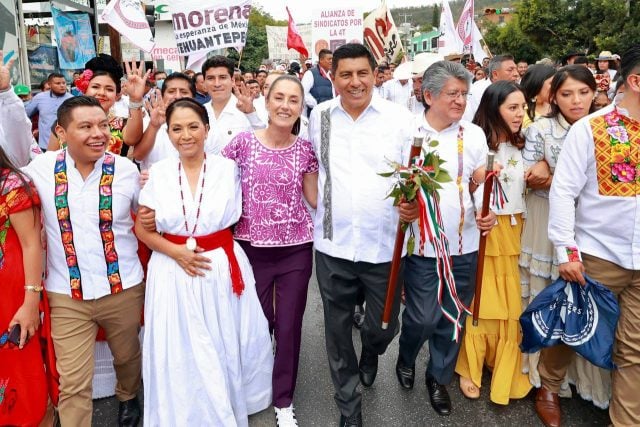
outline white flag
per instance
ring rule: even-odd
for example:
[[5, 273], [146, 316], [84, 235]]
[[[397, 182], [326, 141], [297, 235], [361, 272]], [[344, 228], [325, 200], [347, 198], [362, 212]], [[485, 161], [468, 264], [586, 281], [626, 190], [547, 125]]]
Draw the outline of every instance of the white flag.
[[444, 56], [456, 53], [461, 53], [462, 51], [461, 43], [454, 24], [452, 13], [447, 0], [443, 0], [442, 10], [440, 17], [440, 24], [439, 28], [440, 34], [438, 41], [438, 53]]
[[388, 9], [385, 1], [383, 0], [379, 8], [371, 12], [364, 21], [364, 39], [369, 46], [374, 57], [378, 63], [385, 61], [386, 63], [398, 62], [398, 57], [403, 50], [402, 41], [392, 16]]
[[486, 57], [490, 58], [491, 56], [490, 52], [483, 46], [483, 41], [484, 43], [483, 37], [478, 27], [474, 20], [473, 25], [473, 48], [472, 52], [474, 56], [476, 62], [481, 62], [482, 59]]
[[457, 25], [457, 31], [461, 41], [463, 54], [471, 53], [473, 46], [473, 34], [474, 12], [474, 0], [467, 0]]
[[148, 53], [155, 47], [155, 42], [141, 4], [141, 0], [111, 0], [103, 11], [101, 15], [102, 20], [107, 23], [132, 43]]

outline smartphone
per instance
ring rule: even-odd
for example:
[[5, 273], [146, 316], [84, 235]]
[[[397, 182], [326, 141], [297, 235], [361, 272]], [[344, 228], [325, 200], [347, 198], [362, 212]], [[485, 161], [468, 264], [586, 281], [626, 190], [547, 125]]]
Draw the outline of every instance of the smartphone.
[[20, 324], [15, 324], [11, 329], [9, 333], [8, 342], [9, 342], [17, 346], [20, 344], [21, 328]]

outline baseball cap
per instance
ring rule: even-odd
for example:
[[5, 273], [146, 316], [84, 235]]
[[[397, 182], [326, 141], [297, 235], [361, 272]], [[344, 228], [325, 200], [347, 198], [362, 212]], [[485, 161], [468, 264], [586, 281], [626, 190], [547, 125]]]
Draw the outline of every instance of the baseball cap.
[[14, 90], [15, 94], [19, 96], [22, 95], [29, 95], [30, 93], [31, 92], [29, 87], [25, 85], [16, 85], [14, 88]]

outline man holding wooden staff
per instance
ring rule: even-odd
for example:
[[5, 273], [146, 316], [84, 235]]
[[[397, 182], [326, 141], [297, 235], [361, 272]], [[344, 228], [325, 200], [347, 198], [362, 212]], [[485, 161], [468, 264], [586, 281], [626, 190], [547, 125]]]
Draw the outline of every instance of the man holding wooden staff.
[[[317, 212], [315, 220], [314, 241], [316, 252], [316, 271], [324, 309], [326, 346], [335, 393], [335, 400], [341, 413], [340, 426], [362, 426], [361, 395], [357, 388], [359, 382], [368, 387], [372, 385], [376, 377], [379, 355], [384, 353], [388, 345], [397, 333], [400, 287], [398, 287], [389, 328], [383, 331], [380, 325], [398, 220], [410, 222], [418, 217], [417, 204], [402, 203], [397, 209], [386, 196], [394, 181], [378, 174], [389, 169], [388, 160], [406, 164], [411, 145], [412, 117], [407, 110], [379, 97], [373, 97], [375, 60], [362, 44], [346, 44], [333, 52], [332, 81], [340, 96], [316, 106], [311, 113], [309, 133], [320, 163]], [[358, 293], [363, 290], [368, 312], [361, 330], [362, 353], [358, 364], [352, 338], [352, 317]]]
[[[417, 243], [415, 253], [405, 259], [404, 282], [406, 305], [402, 318], [402, 328], [396, 372], [400, 385], [406, 390], [413, 389], [416, 358], [424, 343], [428, 340], [430, 357], [426, 371], [426, 384], [432, 406], [439, 415], [450, 415], [451, 402], [445, 386], [453, 377], [466, 311], [473, 297], [478, 256], [479, 231], [488, 232], [495, 224], [496, 218], [493, 212], [481, 219], [482, 185], [488, 150], [484, 133], [478, 126], [461, 119], [465, 109], [472, 75], [460, 64], [446, 61], [438, 61], [431, 65], [423, 75], [422, 88], [425, 113], [416, 117], [415, 132], [425, 137], [425, 146], [429, 146], [428, 141], [438, 141], [438, 146], [429, 149], [437, 151], [453, 181], [444, 183], [438, 193], [444, 236], [440, 236], [441, 242], [448, 241], [449, 254], [441, 249], [447, 245], [432, 245], [429, 239]], [[414, 235], [421, 236], [418, 225], [414, 223]], [[452, 274], [453, 280], [447, 280], [447, 270]], [[451, 254], [450, 263], [444, 262]]]

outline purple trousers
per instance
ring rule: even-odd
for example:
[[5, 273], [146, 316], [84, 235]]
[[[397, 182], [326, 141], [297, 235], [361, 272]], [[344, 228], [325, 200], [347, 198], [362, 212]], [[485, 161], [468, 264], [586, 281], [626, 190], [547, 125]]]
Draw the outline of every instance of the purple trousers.
[[252, 266], [256, 282], [256, 290], [271, 331], [274, 335], [276, 346], [272, 383], [273, 397], [273, 406], [280, 408], [288, 407], [292, 402], [296, 383], [301, 342], [302, 322], [306, 304], [308, 286], [312, 270], [312, 243], [283, 247], [255, 247], [244, 241], [238, 241], [245, 252]]

